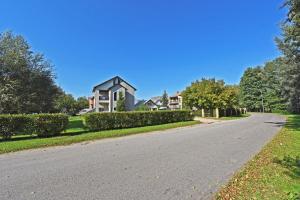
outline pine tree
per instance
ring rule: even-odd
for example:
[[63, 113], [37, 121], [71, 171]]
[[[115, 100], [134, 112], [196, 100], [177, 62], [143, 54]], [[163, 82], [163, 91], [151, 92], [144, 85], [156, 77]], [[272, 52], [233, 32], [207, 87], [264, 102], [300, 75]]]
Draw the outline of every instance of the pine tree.
[[168, 107], [169, 102], [168, 95], [166, 91], [167, 90], [165, 90], [162, 96], [162, 106], [164, 107]]
[[287, 0], [285, 4], [289, 11], [288, 12], [286, 21], [283, 23], [282, 28], [283, 33], [281, 38], [276, 39], [278, 46], [284, 55], [284, 60], [287, 66], [285, 71], [283, 85], [283, 93], [285, 97], [288, 101], [290, 111], [300, 113], [300, 0]]
[[127, 111], [126, 110], [125, 103], [125, 99], [123, 94], [120, 90], [119, 94], [119, 98], [117, 102], [116, 110], [119, 112]]

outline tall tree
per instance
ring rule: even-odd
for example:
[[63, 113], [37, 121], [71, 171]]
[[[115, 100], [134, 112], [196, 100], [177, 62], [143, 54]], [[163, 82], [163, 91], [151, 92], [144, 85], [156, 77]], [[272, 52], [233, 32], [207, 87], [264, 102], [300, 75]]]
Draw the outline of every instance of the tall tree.
[[117, 103], [116, 110], [119, 112], [126, 111], [125, 100], [125, 96], [124, 98], [123, 92], [120, 91], [118, 97], [119, 95], [118, 101], [117, 99]]
[[37, 53], [33, 53], [29, 45], [22, 36], [13, 34], [12, 32], [5, 32], [0, 35], [0, 109], [0, 113], [24, 113], [45, 112], [49, 112], [53, 111], [54, 105], [54, 101], [61, 90], [55, 85], [54, 80], [55, 77], [53, 73], [52, 66], [44, 57], [42, 54]]
[[289, 104], [289, 109], [293, 112], [300, 113], [300, 0], [286, 0], [285, 5], [288, 9], [287, 17], [285, 21], [282, 25], [282, 37], [276, 39], [279, 48], [285, 56], [284, 59], [287, 67], [285, 71], [285, 75], [283, 84], [284, 88], [283, 93], [287, 99]]
[[273, 111], [282, 111], [287, 109], [287, 105], [286, 100], [282, 94], [282, 85], [284, 80], [283, 77], [285, 65], [282, 58], [278, 58], [274, 60], [266, 63], [263, 69], [264, 82], [265, 90], [265, 105], [268, 111], [272, 112]]
[[89, 107], [89, 103], [87, 98], [85, 97], [79, 97], [78, 99], [77, 97], [76, 103], [76, 107], [77, 111], [79, 111], [83, 109], [85, 109]]
[[162, 96], [162, 106], [164, 107], [168, 107], [169, 101], [168, 95], [165, 89], [164, 92]]
[[253, 68], [247, 68], [243, 75], [240, 82], [240, 98], [242, 106], [252, 111], [263, 111], [265, 106], [265, 93], [266, 93], [264, 84], [265, 82], [263, 78], [263, 71], [262, 67], [257, 67]]
[[76, 100], [74, 98], [71, 94], [66, 94], [64, 93], [58, 97], [55, 102], [55, 107], [57, 111], [61, 113], [65, 113], [71, 115], [75, 115], [77, 112], [76, 104]]

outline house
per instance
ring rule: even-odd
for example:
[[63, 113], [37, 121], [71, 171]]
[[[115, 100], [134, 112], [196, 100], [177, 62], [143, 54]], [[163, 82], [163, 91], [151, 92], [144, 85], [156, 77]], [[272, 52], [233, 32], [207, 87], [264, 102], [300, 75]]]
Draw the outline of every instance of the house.
[[93, 96], [89, 98], [89, 109], [93, 109], [97, 112], [112, 112], [116, 111], [117, 101], [119, 100], [120, 94], [121, 93], [122, 93], [124, 98], [125, 98], [125, 108], [128, 112], [134, 109], [135, 99], [135, 94], [136, 88], [134, 87], [119, 76], [116, 76], [104, 82], [93, 87]]
[[162, 105], [162, 96], [157, 96], [150, 98], [151, 101], [155, 103], [158, 107], [161, 107]]
[[169, 109], [174, 110], [182, 109], [183, 108], [183, 104], [182, 97], [180, 92], [177, 92], [177, 93], [169, 97], [169, 106], [168, 104]]
[[149, 100], [145, 101], [147, 100], [142, 100], [138, 101], [135, 105], [135, 108], [137, 108], [141, 106], [141, 105], [145, 105], [148, 109], [154, 111], [154, 110], [158, 110], [159, 108], [159, 106], [154, 103], [150, 98]]

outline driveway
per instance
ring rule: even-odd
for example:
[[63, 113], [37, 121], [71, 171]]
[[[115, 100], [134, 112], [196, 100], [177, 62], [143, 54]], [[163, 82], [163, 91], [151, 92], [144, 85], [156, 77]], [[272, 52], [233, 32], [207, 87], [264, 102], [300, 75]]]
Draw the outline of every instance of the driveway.
[[202, 124], [189, 127], [138, 135], [112, 139], [107, 139], [94, 142], [77, 144], [71, 146], [40, 149], [0, 155], [0, 199], [28, 200], [33, 199], [69, 200], [82, 199], [87, 200], [91, 199], [108, 200], [159, 200], [208, 199], [224, 184], [229, 180], [232, 174], [256, 154], [281, 128], [285, 118], [278, 115], [268, 114], [254, 114], [250, 117], [233, 121], [218, 122], [213, 124]]

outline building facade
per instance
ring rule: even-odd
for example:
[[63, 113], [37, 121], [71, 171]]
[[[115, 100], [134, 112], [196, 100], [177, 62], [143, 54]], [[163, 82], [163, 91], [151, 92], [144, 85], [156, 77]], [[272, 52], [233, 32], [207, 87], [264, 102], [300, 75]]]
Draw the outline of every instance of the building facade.
[[95, 112], [112, 112], [116, 111], [117, 103], [117, 102], [120, 98], [120, 93], [122, 93], [122, 95], [125, 99], [125, 107], [126, 111], [130, 111], [134, 109], [135, 101], [135, 94], [136, 88], [135, 88], [119, 76], [117, 76], [104, 82], [98, 85], [94, 86], [93, 91], [93, 96], [89, 98], [89, 108], [95, 110]]

